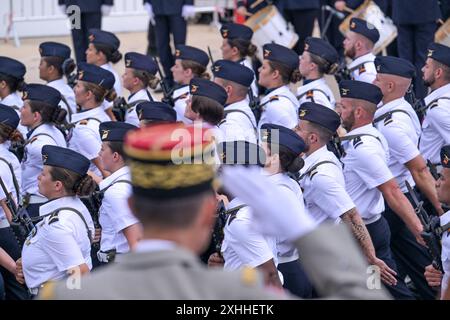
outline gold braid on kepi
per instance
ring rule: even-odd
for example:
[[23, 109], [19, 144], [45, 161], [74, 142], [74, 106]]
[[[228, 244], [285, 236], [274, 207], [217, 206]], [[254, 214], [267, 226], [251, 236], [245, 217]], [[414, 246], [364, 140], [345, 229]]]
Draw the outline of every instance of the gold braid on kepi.
[[124, 149], [127, 156], [132, 178], [133, 190], [135, 194], [158, 199], [164, 199], [187, 196], [208, 190], [212, 190], [215, 176], [214, 153], [214, 141], [210, 130], [196, 126], [189, 126], [178, 123], [151, 126], [130, 132], [125, 138]]

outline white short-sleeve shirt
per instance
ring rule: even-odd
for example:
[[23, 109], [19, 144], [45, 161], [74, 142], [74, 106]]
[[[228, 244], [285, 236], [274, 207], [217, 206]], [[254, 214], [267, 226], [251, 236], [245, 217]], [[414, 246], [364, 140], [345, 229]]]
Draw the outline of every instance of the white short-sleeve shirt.
[[408, 181], [412, 187], [415, 185], [414, 181], [408, 169], [405, 164], [419, 155], [418, 142], [421, 131], [421, 127], [416, 114], [409, 103], [403, 98], [399, 98], [379, 107], [376, 112], [374, 119], [394, 110], [401, 110], [405, 112], [395, 112], [389, 117], [375, 124], [376, 128], [382, 133], [388, 143], [390, 159], [388, 165], [397, 182], [404, 193], [408, 192], [405, 181]]
[[376, 57], [373, 53], [368, 53], [368, 54], [361, 56], [357, 58], [348, 65], [348, 69], [352, 72], [351, 73], [352, 80], [362, 81], [368, 83], [373, 83], [376, 77], [377, 73], [374, 61]]
[[306, 102], [312, 102], [320, 104], [334, 110], [336, 101], [333, 94], [331, 90], [327, 84], [325, 79], [323, 76], [322, 78], [312, 81], [302, 86], [297, 89], [297, 97], [299, 100], [299, 106]]
[[[19, 95], [18, 92], [13, 92], [4, 98], [0, 99], [0, 103], [1, 103], [7, 106], [13, 107], [17, 113], [19, 117], [21, 116], [20, 112], [22, 107], [23, 107], [24, 102]], [[25, 137], [28, 131], [28, 128], [20, 124], [19, 124], [17, 128], [18, 131]]]
[[290, 129], [294, 128], [298, 122], [298, 110], [299, 106], [298, 101], [294, 94], [290, 91], [289, 87], [285, 85], [274, 90], [261, 99], [262, 111], [261, 117], [258, 126], [259, 130], [263, 124], [270, 123], [280, 125]]
[[22, 194], [29, 193], [29, 194], [40, 195], [38, 191], [38, 177], [43, 169], [42, 152], [41, 154], [42, 148], [46, 145], [53, 145], [61, 147], [66, 147], [67, 145], [64, 136], [60, 130], [53, 125], [48, 123], [44, 123], [35, 128], [30, 134], [25, 147], [24, 157], [21, 164], [22, 172]]
[[425, 103], [428, 107], [427, 112], [422, 124], [422, 132], [420, 138], [419, 149], [425, 160], [429, 160], [434, 164], [440, 163], [440, 151], [443, 146], [450, 144], [450, 83], [431, 92], [425, 99]]
[[[99, 153], [101, 149], [101, 140], [99, 130], [99, 126], [101, 122], [111, 121], [110, 119], [103, 109], [98, 107], [73, 115], [72, 119], [73, 123], [77, 123], [72, 132], [72, 135], [69, 141], [68, 147], [73, 150], [83, 155], [91, 161], [99, 156]], [[90, 170], [96, 173], [97, 175], [101, 175], [99, 169], [91, 162]]]
[[[87, 264], [90, 270], [92, 268], [91, 255], [90, 257], [91, 245], [88, 235], [88, 231], [82, 219], [74, 212], [67, 210], [62, 210], [58, 214], [46, 216], [36, 227], [35, 233], [33, 232], [29, 235], [22, 249], [22, 264], [26, 285], [30, 288], [37, 288], [42, 284], [50, 280], [59, 280], [65, 278], [67, 270], [82, 264]], [[42, 216], [50, 213], [60, 208], [67, 207], [73, 208], [79, 211], [83, 216], [92, 235], [94, 234], [94, 226], [90, 215], [87, 209], [79, 199], [75, 197], [63, 197], [48, 202], [40, 207], [40, 215]]]
[[177, 116], [177, 121], [181, 121], [186, 124], [192, 124], [192, 120], [189, 119], [185, 117], [185, 111], [188, 99], [189, 99], [190, 95], [189, 89], [189, 85], [185, 85], [178, 88], [173, 92], [174, 106]]
[[381, 192], [377, 187], [393, 178], [392, 174], [388, 167], [387, 163], [389, 156], [388, 145], [381, 133], [370, 124], [369, 124], [351, 131], [346, 135], [369, 134], [373, 136], [362, 136], [349, 141], [344, 141], [342, 144], [345, 151], [345, 155], [341, 160], [343, 163], [343, 170], [347, 192], [355, 204], [363, 220], [373, 222], [373, 220], [385, 210], [384, 199]]
[[[154, 100], [150, 93], [145, 89], [142, 89], [137, 92], [129, 96], [128, 101], [129, 104], [142, 100], [147, 101], [154, 101]], [[139, 127], [140, 123], [136, 110], [137, 105], [134, 105], [134, 106], [128, 109], [125, 115], [125, 122], [133, 125]]]
[[101, 241], [101, 251], [107, 251], [115, 248], [118, 253], [127, 253], [130, 249], [127, 240], [123, 233], [123, 229], [139, 222], [133, 214], [128, 206], [127, 200], [131, 194], [131, 184], [124, 182], [116, 182], [121, 180], [131, 181], [129, 168], [125, 166], [113, 173], [102, 181], [99, 186], [101, 191], [111, 185], [113, 185], [106, 190], [99, 213], [99, 221], [102, 228]]
[[[17, 157], [8, 150], [8, 146], [3, 142], [0, 146], [0, 157], [10, 164], [12, 168], [17, 181], [20, 188], [21, 184], [21, 167]], [[13, 181], [13, 177], [9, 165], [0, 159], [0, 175], [3, 181], [8, 192], [10, 192], [17, 204], [19, 202], [17, 198], [17, 192]], [[0, 205], [0, 221], [7, 218], [6, 217], [3, 209]], [[0, 201], [6, 198], [2, 188], [0, 188]], [[20, 195], [20, 189], [19, 190], [19, 197]]]
[[67, 107], [65, 103], [63, 102], [60, 103], [60, 106], [71, 114], [75, 114], [77, 111], [77, 107], [75, 98], [75, 94], [73, 90], [62, 78], [59, 79], [55, 80], [47, 83], [48, 86], [52, 87], [60, 92], [63, 97], [65, 98], [69, 106], [70, 110], [71, 111], [67, 110]]
[[220, 122], [219, 127], [223, 133], [224, 141], [247, 141], [253, 143], [257, 143], [257, 130], [256, 121], [253, 113], [250, 108], [246, 99], [245, 99], [229, 105], [224, 108], [226, 115], [224, 119]]
[[346, 190], [345, 182], [341, 163], [332, 152], [328, 151], [325, 145], [308, 156], [304, 158], [305, 164], [300, 173], [301, 176], [307, 172], [320, 162], [329, 161], [329, 162], [321, 164], [315, 169], [308, 174], [304, 175], [300, 181], [307, 209], [310, 215], [319, 223], [327, 222], [338, 223], [341, 215], [355, 207], [355, 205]]
[[[222, 254], [225, 261], [224, 268], [228, 270], [235, 270], [240, 269], [246, 266], [254, 268], [274, 258], [275, 265], [277, 265], [277, 252], [276, 239], [273, 237], [264, 236], [251, 226], [254, 225], [252, 211], [251, 207], [244, 207], [237, 212], [236, 217], [230, 222], [228, 218], [224, 231], [225, 236], [222, 245]], [[243, 204], [239, 199], [235, 198], [229, 204], [229, 209], [236, 207]]]

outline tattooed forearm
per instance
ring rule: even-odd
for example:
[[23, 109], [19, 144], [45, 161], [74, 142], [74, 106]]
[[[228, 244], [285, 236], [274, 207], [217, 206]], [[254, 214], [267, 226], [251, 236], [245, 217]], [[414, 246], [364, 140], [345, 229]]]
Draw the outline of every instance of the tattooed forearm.
[[375, 256], [375, 250], [371, 239], [367, 229], [363, 221], [356, 208], [352, 208], [341, 216], [341, 219], [350, 227], [353, 234], [356, 239], [360, 245], [364, 253], [369, 260], [373, 259]]

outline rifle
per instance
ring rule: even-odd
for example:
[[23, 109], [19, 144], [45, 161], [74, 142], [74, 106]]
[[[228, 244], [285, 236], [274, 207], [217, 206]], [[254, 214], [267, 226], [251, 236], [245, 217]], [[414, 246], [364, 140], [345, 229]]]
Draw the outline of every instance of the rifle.
[[35, 228], [33, 223], [27, 212], [24, 208], [18, 209], [14, 200], [11, 194], [7, 189], [2, 178], [0, 176], [0, 184], [3, 191], [6, 197], [6, 201], [5, 202], [12, 215], [12, 220], [10, 225], [15, 235], [20, 248], [22, 248], [25, 241], [27, 237]]
[[158, 73], [160, 77], [160, 82], [161, 88], [163, 92], [163, 98], [161, 101], [165, 103], [170, 105], [170, 106], [174, 107], [174, 104], [172, 96], [173, 92], [173, 90], [169, 89], [169, 88], [162, 73], [158, 60], [155, 59], [155, 61], [158, 71]]
[[64, 76], [65, 76], [67, 80], [67, 84], [72, 88], [74, 88], [77, 77], [77, 73], [76, 72], [72, 72], [74, 71], [76, 66], [74, 60], [69, 58], [64, 61], [61, 68], [62, 68]]
[[212, 55], [210, 47], [208, 45], [207, 50], [208, 48], [208, 53], [211, 63], [212, 66], [215, 62], [214, 61], [214, 59]]
[[423, 231], [421, 235], [425, 242], [428, 248], [428, 250], [432, 258], [432, 264], [434, 268], [438, 270], [443, 271], [442, 263], [441, 258], [441, 237], [444, 229], [440, 227], [440, 220], [438, 216], [431, 217], [426, 211], [423, 207], [423, 201], [419, 201], [417, 195], [415, 191], [411, 186], [407, 180], [406, 182], [406, 186], [411, 196], [415, 208], [415, 212], [419, 218], [423, 226]]
[[258, 98], [253, 95], [253, 91], [251, 87], [251, 85], [248, 89], [249, 102], [249, 106], [255, 117], [256, 121], [256, 123], [258, 123], [261, 117], [262, 111], [262, 107], [261, 109], [259, 98]]
[[426, 108], [427, 110], [425, 103], [422, 99], [417, 99], [417, 98], [414, 91], [414, 86], [412, 82], [411, 84], [407, 91], [405, 95], [405, 100], [409, 103], [410, 103], [417, 115], [419, 119], [420, 123], [422, 123], [426, 113]]
[[437, 171], [436, 167], [428, 158], [427, 163], [427, 165], [431, 174], [436, 181], [439, 180], [440, 176], [440, 175]]
[[119, 97], [115, 99], [113, 103], [112, 111], [116, 119], [120, 122], [124, 122], [125, 120], [125, 115], [128, 108], [127, 107], [127, 103], [124, 97]]
[[341, 144], [341, 139], [337, 133], [335, 133], [332, 137], [332, 138], [327, 144], [327, 149], [331, 152], [333, 152], [338, 159], [340, 159], [344, 156], [345, 152]]

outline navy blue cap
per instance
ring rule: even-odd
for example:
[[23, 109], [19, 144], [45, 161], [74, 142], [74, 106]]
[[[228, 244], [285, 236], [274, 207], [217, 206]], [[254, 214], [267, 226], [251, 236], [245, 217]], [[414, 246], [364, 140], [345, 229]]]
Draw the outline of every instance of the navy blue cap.
[[258, 165], [264, 167], [266, 160], [266, 155], [264, 150], [259, 145], [241, 140], [243, 141], [229, 141], [220, 143], [217, 147], [217, 152], [219, 156], [221, 163], [225, 165]]
[[11, 107], [0, 103], [0, 124], [3, 124], [8, 126], [14, 129], [16, 129], [20, 121], [20, 119], [16, 111]]
[[305, 41], [305, 46], [304, 50], [307, 51], [324, 59], [331, 64], [338, 63], [339, 61], [339, 56], [336, 50], [331, 44], [324, 40], [319, 38], [312, 37], [308, 37]]
[[446, 168], [450, 168], [450, 145], [447, 145], [442, 147], [440, 152], [441, 162], [442, 166]]
[[115, 34], [114, 34], [110, 32], [98, 29], [89, 29], [89, 42], [93, 43], [94, 44], [100, 44], [108, 46], [114, 51], [118, 50], [120, 45], [120, 41]]
[[99, 126], [99, 130], [100, 136], [102, 141], [124, 141], [125, 134], [130, 130], [137, 129], [137, 127], [131, 124], [123, 122], [113, 121], [101, 122]]
[[182, 45], [178, 45], [176, 46], [175, 55], [175, 59], [187, 60], [191, 60], [198, 63], [206, 68], [209, 62], [209, 58], [207, 53], [200, 49], [190, 46]]
[[23, 79], [26, 72], [26, 68], [24, 64], [17, 60], [8, 57], [2, 56], [0, 56], [0, 73], [2, 73], [13, 77], [20, 80]]
[[156, 63], [152, 57], [135, 52], [129, 52], [125, 54], [125, 67], [140, 70], [146, 71], [153, 75], [157, 73], [158, 69]]
[[297, 155], [305, 151], [306, 145], [303, 139], [297, 134], [292, 130], [282, 126], [270, 123], [266, 123], [261, 126], [261, 140], [270, 144], [277, 144], [285, 147]]
[[359, 18], [352, 18], [350, 21], [350, 30], [356, 33], [363, 35], [374, 43], [375, 43], [379, 40], [380, 36], [379, 32], [376, 28], [375, 26], [368, 22]]
[[176, 110], [169, 105], [165, 103], [154, 101], [147, 102], [143, 102], [137, 105], [136, 110], [139, 120], [143, 120], [155, 122], [162, 122], [160, 121], [169, 122], [176, 122], [177, 118]]
[[41, 151], [44, 165], [57, 167], [67, 169], [76, 173], [82, 176], [86, 175], [90, 166], [90, 160], [85, 157], [79, 153], [68, 148], [61, 147], [52, 145], [44, 145]]
[[298, 69], [299, 65], [299, 57], [296, 52], [286, 47], [274, 43], [270, 43], [263, 46], [263, 55], [265, 59], [281, 63], [285, 65], [294, 70]]
[[209, 80], [198, 78], [193, 78], [190, 82], [190, 94], [193, 96], [202, 96], [207, 97], [216, 101], [222, 105], [225, 105], [226, 101], [228, 97], [227, 93], [223, 87]]
[[58, 107], [58, 106], [61, 101], [61, 94], [58, 90], [46, 85], [40, 84], [27, 84], [24, 91], [23, 90], [23, 95], [22, 99], [25, 100], [39, 101], [44, 102], [54, 107]]
[[90, 64], [81, 61], [78, 65], [78, 70], [77, 79], [83, 81], [93, 83], [102, 87], [107, 90], [111, 90], [114, 86], [115, 80], [113, 73], [96, 65]]
[[427, 57], [431, 58], [448, 66], [450, 66], [450, 47], [447, 46], [442, 44], [435, 43], [431, 43], [428, 48], [428, 50]]
[[220, 78], [231, 81], [235, 82], [245, 87], [250, 87], [254, 79], [254, 74], [252, 70], [245, 66], [239, 63], [227, 60], [217, 60], [212, 67], [212, 70], [214, 77]]
[[71, 48], [66, 45], [61, 43], [53, 42], [44, 42], [39, 45], [39, 50], [41, 57], [51, 56], [52, 57], [60, 57], [64, 59], [65, 60], [70, 58], [71, 52]]
[[299, 112], [299, 119], [308, 121], [319, 125], [327, 129], [333, 133], [335, 133], [341, 123], [341, 119], [338, 113], [331, 109], [325, 106], [316, 103], [310, 102], [306, 102], [300, 105]]
[[378, 73], [395, 75], [406, 78], [411, 79], [415, 77], [416, 70], [413, 64], [406, 60], [401, 58], [389, 56], [377, 56], [374, 62]]
[[370, 102], [374, 104], [378, 104], [382, 100], [383, 96], [382, 92], [379, 87], [370, 83], [359, 81], [346, 80], [342, 80], [339, 84], [340, 93], [342, 98], [348, 98], [364, 100]]
[[246, 40], [251, 41], [251, 39], [253, 35], [253, 30], [247, 26], [242, 24], [230, 23], [229, 23], [222, 25], [222, 26], [220, 30], [221, 34], [224, 39], [237, 39], [237, 38]]

